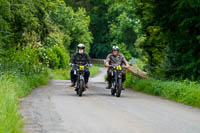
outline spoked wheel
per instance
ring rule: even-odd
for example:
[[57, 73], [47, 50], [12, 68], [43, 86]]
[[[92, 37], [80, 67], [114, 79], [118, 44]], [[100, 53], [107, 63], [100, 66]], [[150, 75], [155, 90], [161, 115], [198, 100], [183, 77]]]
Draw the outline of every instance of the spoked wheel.
[[78, 92], [77, 90], [78, 96], [80, 96], [81, 98], [84, 88], [84, 84], [82, 80], [80, 82]]
[[120, 97], [121, 96], [122, 84], [122, 79], [118, 79], [118, 82], [116, 90], [116, 97]]
[[78, 96], [79, 95], [78, 90], [77, 88], [76, 92]]
[[77, 82], [76, 81], [75, 89], [77, 96], [78, 94], [79, 87], [77, 86], [79, 86]]
[[111, 91], [111, 95], [113, 95], [114, 96], [116, 92], [116, 89], [112, 88]]
[[111, 89], [111, 95], [113, 95], [114, 96], [116, 92], [116, 87], [115, 83], [113, 83]]

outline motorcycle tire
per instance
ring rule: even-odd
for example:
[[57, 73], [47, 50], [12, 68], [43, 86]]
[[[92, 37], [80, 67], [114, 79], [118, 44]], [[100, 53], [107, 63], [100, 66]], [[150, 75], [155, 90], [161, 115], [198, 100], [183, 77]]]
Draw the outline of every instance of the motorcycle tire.
[[116, 90], [116, 97], [120, 97], [121, 96], [122, 84], [122, 79], [118, 79], [118, 82]]
[[80, 80], [80, 82], [78, 92], [78, 96], [80, 96], [81, 98], [84, 88], [84, 84], [82, 80]]

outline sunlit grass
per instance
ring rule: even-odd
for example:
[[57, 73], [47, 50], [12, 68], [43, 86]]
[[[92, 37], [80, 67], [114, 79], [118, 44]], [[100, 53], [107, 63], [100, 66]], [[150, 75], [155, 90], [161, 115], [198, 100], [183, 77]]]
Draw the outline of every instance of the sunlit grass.
[[99, 69], [100, 68], [96, 66], [92, 66], [94, 67], [89, 68], [90, 72], [90, 76], [92, 77], [96, 75], [100, 72]]
[[[72, 68], [67, 68], [69, 69], [59, 69], [51, 70], [51, 76], [53, 80], [70, 80], [70, 72]], [[95, 66], [89, 68], [90, 72], [90, 77], [92, 77], [99, 73], [99, 67]]]
[[23, 97], [29, 94], [32, 90], [34, 88], [47, 83], [49, 79], [48, 72], [46, 69], [45, 72], [39, 74], [35, 74], [30, 76], [19, 75], [15, 74], [16, 75], [10, 74], [3, 74], [0, 78], [0, 85], [1, 83], [0, 90], [0, 133], [21, 133], [23, 124], [21, 116], [18, 110], [19, 101], [18, 100], [19, 97]]
[[59, 69], [51, 70], [51, 76], [53, 79], [54, 80], [69, 80], [70, 78], [70, 67], [69, 69], [65, 70], [67, 69]]
[[161, 96], [168, 99], [176, 101], [180, 103], [198, 107], [200, 107], [200, 84], [196, 82], [186, 81], [164, 81], [152, 79], [149, 79], [141, 80], [135, 77], [130, 73], [128, 73], [126, 82], [123, 84], [128, 88], [132, 88], [135, 90], [153, 95], [160, 96]]

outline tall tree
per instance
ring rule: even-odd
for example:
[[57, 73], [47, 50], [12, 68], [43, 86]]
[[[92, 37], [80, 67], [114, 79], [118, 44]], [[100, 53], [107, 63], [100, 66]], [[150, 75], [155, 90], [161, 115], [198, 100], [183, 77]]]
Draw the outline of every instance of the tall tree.
[[141, 46], [148, 56], [148, 61], [149, 67], [148, 67], [151, 72], [155, 72], [157, 74], [162, 74], [166, 77], [184, 78], [195, 79], [200, 79], [199, 72], [199, 60], [200, 54], [196, 51], [200, 50], [200, 43], [199, 39], [200, 31], [200, 16], [198, 15], [200, 11], [200, 1], [196, 0], [189, 1], [187, 0], [165, 0], [161, 1], [155, 0], [157, 1], [151, 0], [138, 0], [139, 4], [137, 8], [137, 14], [142, 24], [142, 29], [143, 33], [146, 37], [146, 41]]

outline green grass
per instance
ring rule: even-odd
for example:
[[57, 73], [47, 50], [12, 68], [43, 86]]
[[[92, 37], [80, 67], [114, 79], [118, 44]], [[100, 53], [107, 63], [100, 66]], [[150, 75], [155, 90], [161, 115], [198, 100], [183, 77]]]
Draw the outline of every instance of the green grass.
[[[67, 68], [69, 69], [59, 69], [51, 70], [51, 75], [52, 79], [57, 80], [70, 80], [70, 72], [72, 68]], [[99, 72], [99, 67], [95, 66], [89, 68], [90, 72], [90, 77], [92, 77], [98, 74]]]
[[93, 64], [93, 66], [100, 67], [104, 67], [104, 64]]
[[96, 75], [100, 72], [99, 69], [99, 67], [95, 66], [89, 68], [90, 72], [90, 77], [94, 77]]
[[198, 107], [200, 107], [200, 84], [195, 82], [185, 81], [164, 81], [152, 79], [149, 79], [141, 80], [135, 77], [130, 73], [127, 73], [127, 79], [124, 84], [127, 88], [132, 88], [135, 90], [145, 93], [157, 96], [161, 96], [168, 99], [184, 104], [193, 106]]
[[1, 76], [0, 82], [1, 86], [0, 91], [0, 132], [3, 133], [20, 133], [23, 125], [20, 114], [19, 113], [17, 109], [18, 108], [17, 95], [14, 88], [15, 88], [15, 84], [10, 80], [9, 76], [3, 76], [2, 78]]
[[53, 79], [54, 80], [69, 80], [70, 78], [70, 68], [66, 69], [68, 70], [64, 69], [59, 69], [51, 70], [51, 76]]
[[23, 124], [21, 116], [18, 110], [19, 103], [18, 99], [27, 95], [31, 92], [32, 88], [34, 88], [40, 85], [45, 84], [47, 83], [49, 78], [47, 69], [45, 72], [40, 74], [30, 76], [26, 76], [15, 74], [5, 74], [0, 77], [0, 85], [1, 83], [0, 90], [0, 133], [21, 133], [22, 131]]

